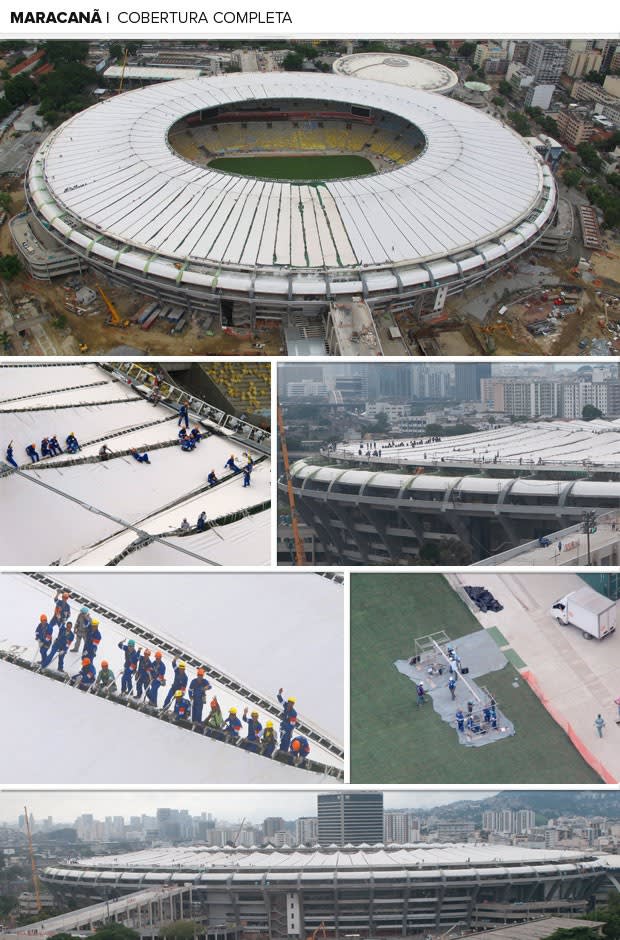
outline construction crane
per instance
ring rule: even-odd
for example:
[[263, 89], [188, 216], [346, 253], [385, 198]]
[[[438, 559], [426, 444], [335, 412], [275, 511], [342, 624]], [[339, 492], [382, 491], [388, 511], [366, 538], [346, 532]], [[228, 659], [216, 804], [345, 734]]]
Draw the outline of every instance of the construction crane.
[[130, 325], [128, 320], [123, 321], [113, 303], [108, 297], [101, 286], [97, 282], [96, 286], [110, 314], [110, 325], [121, 328], [126, 328]]
[[42, 907], [40, 891], [40, 887], [34, 852], [28, 811], [27, 807], [24, 807], [25, 820], [28, 842], [32, 873], [36, 907], [37, 913], [40, 913]]
[[119, 94], [122, 92], [128, 56], [128, 49], [125, 47], [123, 51], [123, 59], [118, 89], [117, 93]]
[[245, 821], [246, 821], [246, 817], [244, 817], [241, 822], [239, 828], [233, 841], [233, 845], [236, 847], [238, 844], [239, 839], [241, 835]]
[[290, 469], [288, 450], [286, 442], [284, 422], [281, 408], [278, 404], [277, 411], [277, 419], [280, 443], [287, 485], [287, 489], [291, 518], [295, 548], [296, 563], [299, 567], [305, 565], [306, 559], [303, 541], [300, 534]]
[[315, 929], [307, 940], [317, 940], [318, 933], [322, 933], [323, 940], [326, 940], [326, 931], [324, 922], [321, 922], [317, 928]]

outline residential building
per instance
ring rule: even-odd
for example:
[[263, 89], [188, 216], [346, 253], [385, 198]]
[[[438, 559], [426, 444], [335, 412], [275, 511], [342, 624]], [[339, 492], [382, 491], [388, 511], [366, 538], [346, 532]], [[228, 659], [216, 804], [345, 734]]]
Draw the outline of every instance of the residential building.
[[566, 45], [558, 42], [535, 41], [530, 44], [526, 61], [526, 65], [532, 70], [537, 81], [557, 83], [564, 69], [568, 51]]

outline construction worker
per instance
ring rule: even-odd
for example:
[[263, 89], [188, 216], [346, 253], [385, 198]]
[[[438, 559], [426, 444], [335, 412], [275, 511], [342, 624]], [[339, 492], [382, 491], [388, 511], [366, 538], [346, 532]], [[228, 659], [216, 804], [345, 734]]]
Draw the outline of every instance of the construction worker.
[[205, 720], [205, 725], [211, 728], [218, 729], [222, 727], [223, 723], [223, 716], [217, 699], [215, 696], [211, 699], [210, 706], [210, 711]]
[[455, 698], [455, 692], [457, 680], [455, 674], [452, 674], [449, 679], [448, 684], [448, 689], [450, 690], [451, 698], [454, 702]]
[[241, 472], [241, 468], [236, 464], [234, 455], [232, 453], [228, 460], [225, 464], [225, 468], [230, 469], [232, 472], [237, 473]]
[[86, 642], [87, 633], [90, 626], [91, 620], [89, 608], [83, 605], [76, 620], [74, 632], [76, 637], [74, 645], [71, 652], [79, 652], [81, 641]]
[[296, 719], [292, 717], [289, 719], [282, 720], [280, 724], [280, 750], [286, 752], [289, 750], [291, 739], [295, 729]]
[[67, 590], [62, 592], [56, 592], [54, 599], [54, 602], [59, 612], [58, 617], [58, 623], [65, 623], [71, 614], [69, 601], [70, 597], [70, 593]]
[[227, 732], [232, 739], [238, 739], [242, 725], [237, 716], [237, 709], [234, 707], [230, 707], [228, 716], [222, 726], [223, 730]]
[[262, 746], [262, 753], [266, 756], [271, 757], [278, 745], [277, 738], [274, 730], [273, 721], [269, 720], [266, 723], [261, 742]]
[[10, 442], [6, 450], [6, 461], [12, 466], [18, 470], [18, 465], [14, 458], [13, 451], [13, 441]]
[[179, 411], [178, 426], [180, 426], [184, 423], [187, 430], [189, 427], [189, 422], [188, 405], [185, 401], [180, 405]]
[[33, 443], [25, 448], [27, 454], [30, 458], [32, 463], [37, 463], [40, 459], [39, 454], [37, 453], [35, 444]]
[[58, 442], [56, 435], [52, 435], [48, 440], [49, 445], [53, 455], [57, 455], [62, 453], [62, 450]]
[[185, 428], [181, 427], [178, 433], [179, 444], [183, 442], [187, 436], [187, 432]]
[[53, 455], [50, 449], [49, 444], [48, 438], [43, 438], [41, 442], [41, 447], [40, 447], [42, 459]]
[[37, 641], [41, 658], [41, 666], [45, 666], [49, 650], [52, 644], [52, 639], [53, 631], [51, 627], [48, 623], [48, 619], [46, 615], [42, 614], [35, 631], [35, 638]]
[[78, 441], [73, 432], [70, 432], [66, 438], [66, 443], [67, 451], [71, 454], [75, 454], [81, 449]]
[[45, 667], [49, 666], [55, 655], [58, 654], [58, 663], [57, 667], [58, 671], [64, 671], [64, 659], [74, 638], [74, 635], [71, 621], [65, 623], [60, 625], [58, 634], [54, 641], [45, 661], [42, 665]]
[[244, 709], [242, 717], [243, 722], [247, 724], [247, 734], [244, 742], [244, 746], [253, 751], [257, 751], [260, 741], [260, 737], [262, 730], [262, 725], [259, 720], [258, 712], [254, 709], [251, 713], [250, 718], [247, 717], [248, 710], [247, 705]]
[[159, 689], [163, 687], [166, 683], [165, 675], [166, 671], [166, 667], [162, 655], [161, 651], [156, 651], [154, 655], [153, 666], [153, 677], [150, 684], [147, 689], [146, 696], [149, 703], [155, 707], [159, 706], [157, 701]]
[[416, 688], [417, 696], [417, 706], [422, 706], [425, 702], [425, 690], [423, 684], [419, 683]]
[[190, 716], [191, 706], [190, 700], [186, 698], [182, 689], [177, 689], [174, 694], [175, 703], [174, 706], [174, 716], [176, 720], [188, 720]]
[[251, 471], [249, 467], [245, 467], [243, 470], [243, 487], [249, 487], [251, 480]]
[[204, 531], [206, 528], [206, 524], [207, 520], [206, 511], [202, 511], [199, 516], [197, 520], [196, 527], [197, 531]]
[[181, 442], [181, 449], [185, 452], [193, 451], [196, 446], [196, 442], [192, 439], [186, 436]]
[[87, 691], [96, 679], [96, 672], [89, 658], [85, 656], [82, 660], [82, 667], [79, 673], [72, 677], [71, 682], [79, 688], [85, 691]]
[[174, 671], [174, 676], [172, 684], [167, 694], [163, 704], [163, 710], [167, 709], [171, 702], [175, 692], [179, 690], [185, 692], [188, 681], [186, 671], [186, 664], [182, 661], [177, 661], [175, 657], [172, 662], [172, 666]]
[[212, 471], [208, 474], [207, 481], [210, 487], [212, 487], [218, 483], [219, 481], [215, 473], [214, 469], [212, 469]]
[[102, 639], [102, 635], [99, 629], [99, 623], [98, 619], [92, 619], [90, 625], [87, 629], [83, 650], [83, 655], [89, 658], [94, 662], [97, 654], [98, 647]]
[[104, 443], [99, 450], [98, 455], [101, 460], [105, 460], [109, 458], [112, 454], [112, 450]]
[[139, 454], [135, 448], [131, 448], [130, 452], [133, 458], [138, 462], [143, 463], [150, 464], [148, 453]]
[[184, 517], [180, 526], [180, 530], [183, 532], [188, 532], [191, 530], [191, 526], [188, 520]]
[[196, 424], [192, 429], [189, 435], [196, 445], [201, 439], [201, 433], [199, 428]]
[[283, 710], [280, 717], [282, 722], [291, 719], [297, 720], [297, 713], [295, 707], [296, 699], [290, 695], [286, 701], [283, 696], [283, 688], [280, 688], [277, 694], [277, 700], [282, 706]]
[[294, 757], [296, 762], [302, 766], [306, 764], [306, 759], [310, 751], [309, 743], [306, 737], [298, 735], [291, 741], [290, 748], [290, 752]]
[[115, 673], [109, 668], [109, 664], [107, 660], [102, 660], [100, 669], [96, 679], [96, 686], [108, 691], [117, 692], [117, 687], [115, 681]]
[[196, 676], [189, 685], [189, 695], [192, 705], [192, 712], [191, 716], [193, 722], [202, 722], [202, 713], [205, 702], [206, 691], [212, 688], [210, 683], [205, 677], [205, 668], [199, 667]]
[[459, 733], [464, 733], [465, 727], [465, 717], [463, 712], [461, 708], [459, 707], [456, 713], [456, 717], [457, 727]]
[[125, 655], [124, 663], [124, 667], [121, 679], [121, 691], [126, 694], [132, 694], [133, 690], [133, 684], [132, 686], [133, 677], [136, 671], [140, 654], [135, 647], [135, 642], [132, 638], [125, 643], [121, 640], [118, 644], [119, 649], [123, 650]]
[[151, 658], [151, 650], [147, 648], [143, 650], [138, 662], [136, 673], [136, 698], [141, 698], [150, 685], [154, 675], [154, 664]]

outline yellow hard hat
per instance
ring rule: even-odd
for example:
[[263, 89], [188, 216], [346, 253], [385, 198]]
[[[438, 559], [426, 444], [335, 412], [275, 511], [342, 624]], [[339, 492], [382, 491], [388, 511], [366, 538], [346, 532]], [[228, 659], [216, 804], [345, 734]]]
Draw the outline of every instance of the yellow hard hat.
[[266, 728], [273, 728], [273, 722], [270, 720], [266, 722]]
[[234, 707], [233, 707], [229, 709], [230, 714], [236, 715], [237, 713], [237, 709]]
[[183, 669], [187, 668], [185, 662], [181, 661], [180, 660], [177, 664], [178, 668]]
[[179, 689], [175, 691], [174, 696], [176, 698], [181, 698], [183, 695], [183, 691]]

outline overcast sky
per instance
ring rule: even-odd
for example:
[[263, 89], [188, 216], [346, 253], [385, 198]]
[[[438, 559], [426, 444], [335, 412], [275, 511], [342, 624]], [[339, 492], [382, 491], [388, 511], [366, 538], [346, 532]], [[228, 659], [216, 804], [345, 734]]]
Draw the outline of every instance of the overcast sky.
[[[230, 787], [222, 790], [197, 791], [193, 790], [105, 790], [97, 791], [71, 790], [1, 790], [0, 795], [0, 821], [14, 824], [26, 805], [36, 820], [52, 816], [55, 822], [72, 822], [83, 813], [91, 813], [98, 819], [110, 816], [154, 815], [158, 807], [186, 809], [194, 816], [206, 811], [221, 820], [240, 822], [243, 817], [252, 822], [262, 822], [267, 816], [280, 816], [286, 819], [316, 815], [316, 790], [236, 790]], [[498, 791], [413, 791], [385, 790], [384, 805], [387, 809], [431, 807], [463, 799], [482, 799]]]

